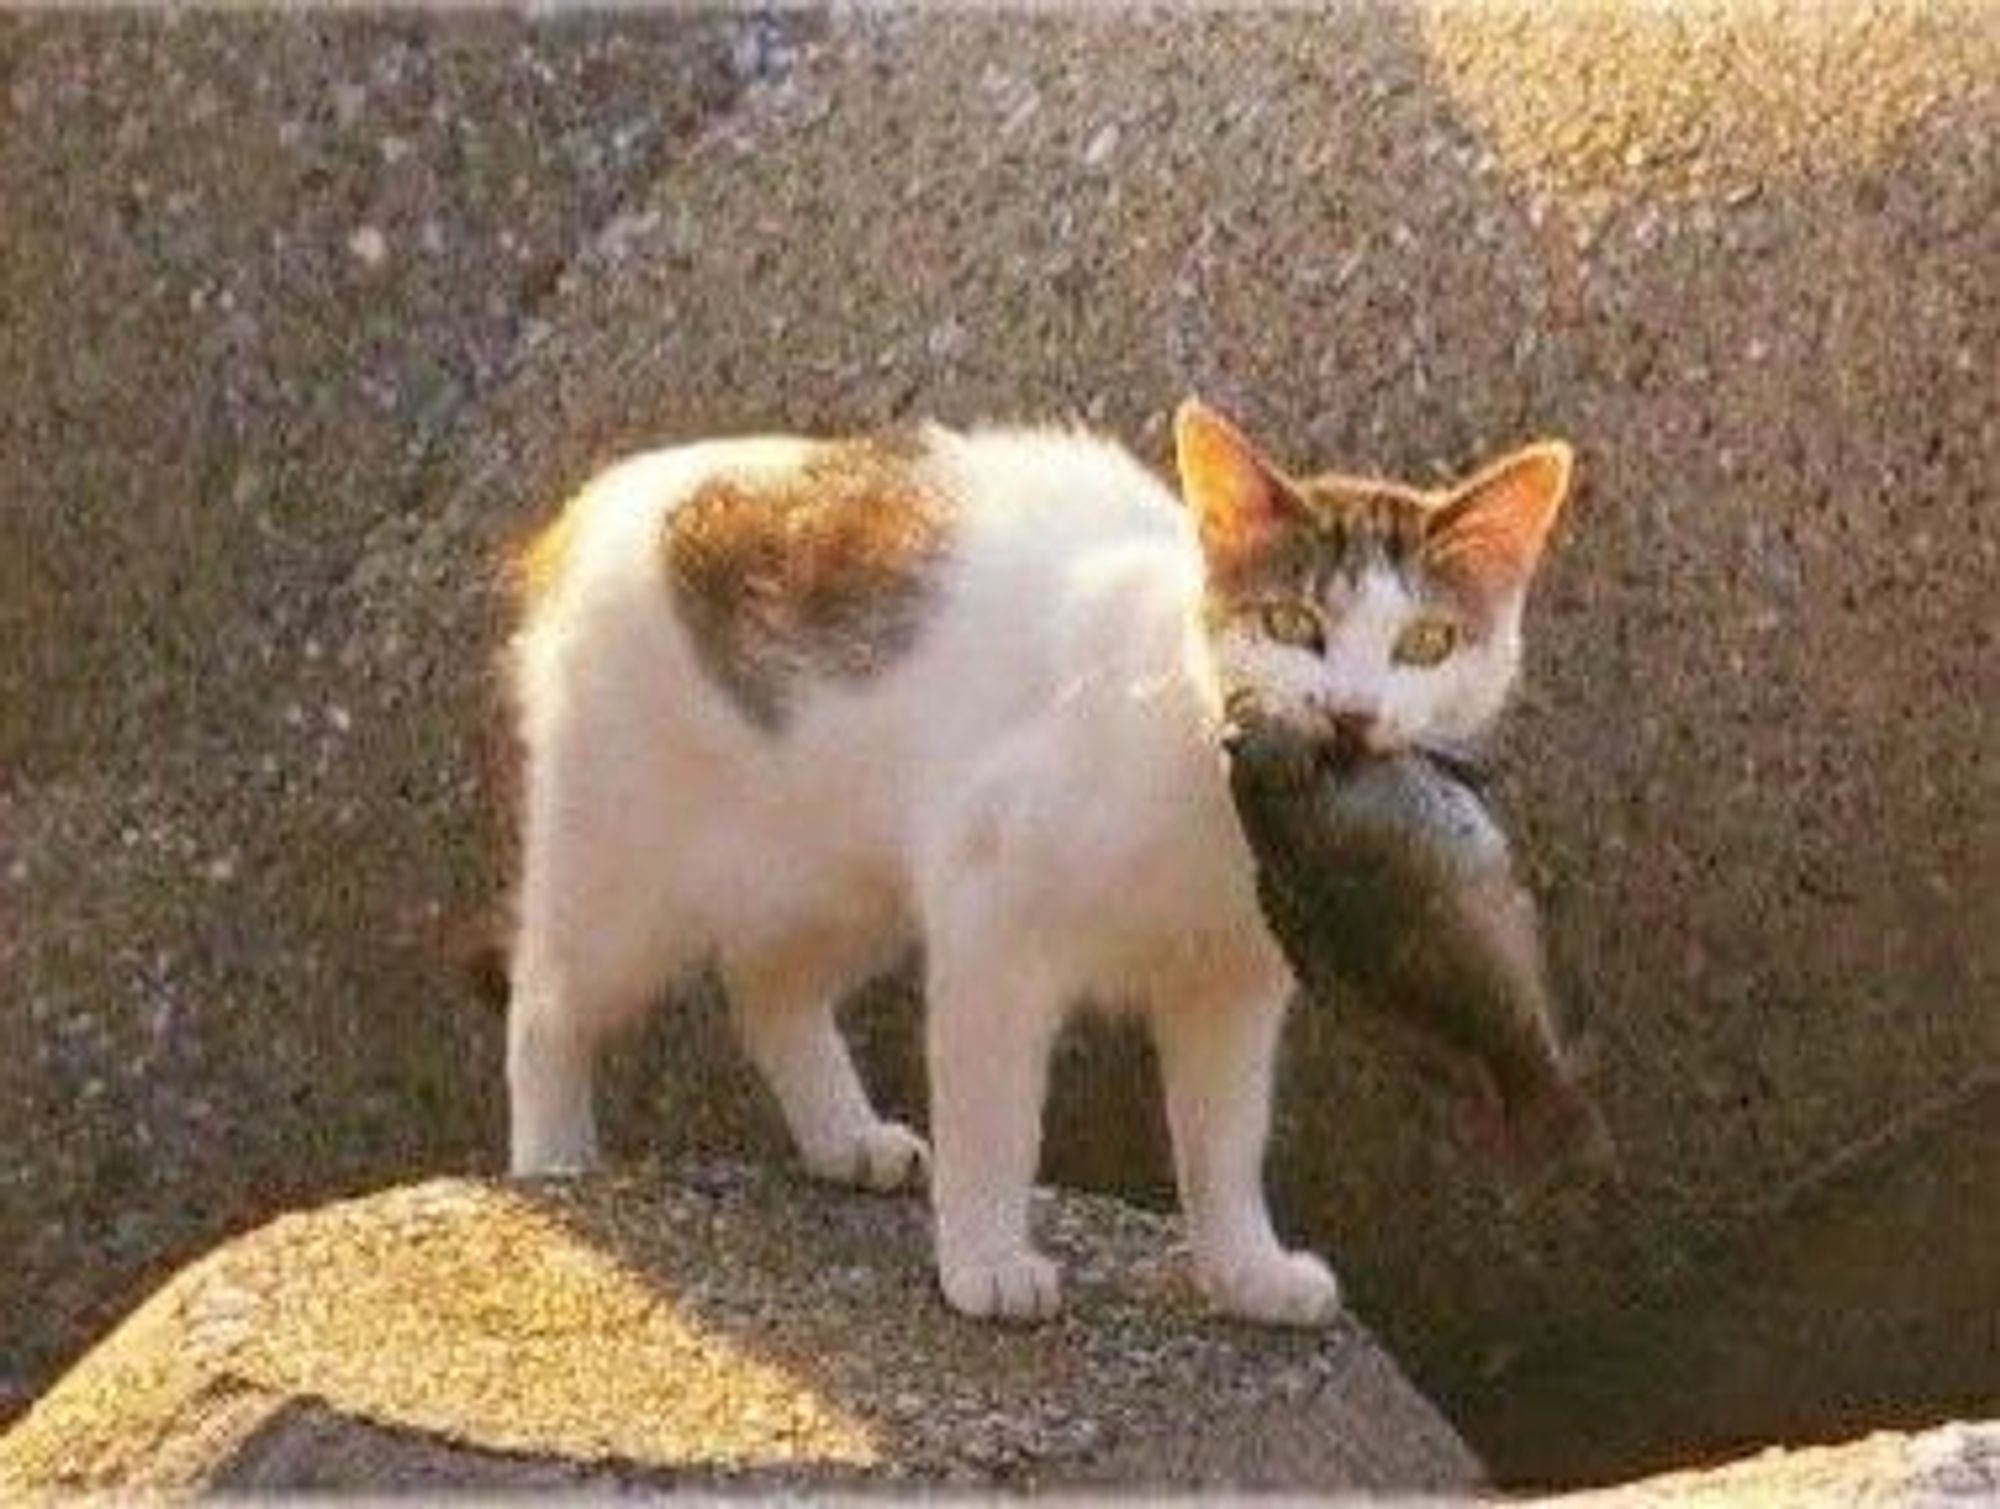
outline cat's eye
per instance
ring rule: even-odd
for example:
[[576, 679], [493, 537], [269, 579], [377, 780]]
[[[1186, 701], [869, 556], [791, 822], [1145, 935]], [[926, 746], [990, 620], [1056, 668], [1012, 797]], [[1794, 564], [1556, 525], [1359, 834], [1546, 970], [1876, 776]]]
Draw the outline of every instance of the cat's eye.
[[1324, 628], [1319, 614], [1305, 603], [1287, 600], [1265, 603], [1259, 610], [1260, 624], [1265, 634], [1278, 643], [1322, 654], [1325, 647]]
[[1392, 656], [1397, 664], [1416, 667], [1430, 667], [1439, 664], [1458, 647], [1460, 636], [1459, 625], [1449, 618], [1431, 616], [1414, 620], [1401, 631], [1393, 647]]

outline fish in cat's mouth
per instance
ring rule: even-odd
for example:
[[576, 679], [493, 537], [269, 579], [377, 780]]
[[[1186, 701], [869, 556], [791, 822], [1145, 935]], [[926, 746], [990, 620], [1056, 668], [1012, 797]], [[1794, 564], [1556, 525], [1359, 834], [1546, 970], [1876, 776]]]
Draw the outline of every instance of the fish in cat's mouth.
[[1534, 902], [1514, 876], [1508, 843], [1471, 782], [1459, 778], [1451, 757], [1417, 749], [1367, 758], [1278, 718], [1262, 718], [1241, 698], [1224, 743], [1235, 805], [1255, 858], [1259, 898], [1269, 925], [1309, 998], [1361, 1000], [1459, 1094], [1465, 1138], [1516, 1173], [1572, 1150], [1601, 1164], [1611, 1160], [1609, 1139], [1561, 1037], [1544, 967]]

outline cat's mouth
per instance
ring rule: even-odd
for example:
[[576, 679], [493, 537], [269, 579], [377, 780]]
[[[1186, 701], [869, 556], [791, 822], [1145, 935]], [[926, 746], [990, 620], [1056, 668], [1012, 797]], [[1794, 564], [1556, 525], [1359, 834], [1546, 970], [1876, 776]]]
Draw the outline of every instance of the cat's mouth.
[[1347, 768], [1369, 757], [1396, 753], [1396, 746], [1382, 738], [1373, 722], [1354, 715], [1324, 714], [1319, 721], [1319, 736], [1323, 742], [1328, 760], [1338, 768]]
[[1343, 711], [1313, 704], [1304, 709], [1272, 707], [1253, 687], [1240, 686], [1229, 689], [1224, 697], [1225, 743], [1234, 731], [1254, 722], [1281, 729], [1311, 744], [1316, 760], [1342, 770], [1367, 757], [1396, 755], [1407, 746], [1371, 714]]
[[1344, 772], [1363, 759], [1409, 753], [1419, 755], [1474, 792], [1483, 793], [1490, 783], [1491, 773], [1484, 752], [1467, 744], [1429, 740], [1405, 741], [1380, 731], [1350, 728], [1344, 732], [1325, 715], [1299, 719], [1274, 716], [1254, 688], [1238, 686], [1225, 693], [1221, 744], [1232, 752], [1249, 725], [1259, 722], [1290, 729], [1310, 742], [1312, 762]]

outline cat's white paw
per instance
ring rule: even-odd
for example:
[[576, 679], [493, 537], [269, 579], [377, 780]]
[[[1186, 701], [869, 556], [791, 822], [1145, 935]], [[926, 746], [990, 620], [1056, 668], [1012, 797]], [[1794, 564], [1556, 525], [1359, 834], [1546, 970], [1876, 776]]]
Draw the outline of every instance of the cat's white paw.
[[1056, 1264], [1038, 1254], [1024, 1250], [999, 1261], [940, 1262], [940, 1281], [946, 1297], [953, 1308], [968, 1316], [1019, 1322], [1037, 1321], [1053, 1317], [1060, 1309], [1060, 1280]]
[[876, 1122], [834, 1149], [806, 1155], [808, 1171], [828, 1181], [880, 1192], [892, 1192], [922, 1185], [929, 1167], [929, 1149], [923, 1138], [903, 1123], [885, 1120]]
[[1341, 1310], [1342, 1298], [1338, 1280], [1322, 1260], [1309, 1252], [1273, 1250], [1253, 1257], [1203, 1268], [1201, 1275], [1202, 1286], [1213, 1304], [1225, 1312], [1257, 1323], [1298, 1327], [1318, 1327], [1330, 1323]]

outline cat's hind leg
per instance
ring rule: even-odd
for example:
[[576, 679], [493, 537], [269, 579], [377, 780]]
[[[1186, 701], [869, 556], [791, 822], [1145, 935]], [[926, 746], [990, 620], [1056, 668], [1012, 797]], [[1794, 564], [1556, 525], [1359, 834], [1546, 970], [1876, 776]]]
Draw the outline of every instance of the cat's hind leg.
[[801, 944], [778, 950], [761, 950], [753, 959], [725, 961], [724, 974], [732, 1020], [745, 1051], [773, 1093], [805, 1167], [813, 1174], [829, 1181], [887, 1192], [921, 1183], [930, 1161], [925, 1142], [911, 1127], [879, 1116], [868, 1097], [833, 1014], [838, 992], [855, 977], [828, 948]]
[[510, 1108], [510, 1169], [517, 1175], [576, 1173], [594, 1167], [598, 1153], [593, 1104], [594, 1065], [604, 1042], [658, 1000], [665, 989], [702, 959], [703, 941], [677, 932], [671, 895], [672, 849], [660, 836], [671, 831], [664, 814], [593, 781], [589, 769], [531, 770], [531, 800], [508, 1004], [507, 1073]]
[[507, 1076], [510, 1110], [510, 1171], [517, 1176], [564, 1175], [587, 1171], [599, 1161], [593, 1101], [595, 1062], [605, 1038], [644, 1009], [652, 992], [635, 981], [597, 969], [588, 949], [568, 949], [563, 940], [546, 936], [543, 928], [531, 924], [523, 929], [511, 975], [507, 1038]]
[[1263, 1165], [1276, 1053], [1285, 1009], [1284, 993], [1253, 994], [1245, 998], [1216, 997], [1158, 1003], [1152, 1015], [1163, 1078], [1178, 1182], [1198, 1279], [1214, 1306], [1233, 1315], [1270, 1324], [1317, 1326], [1332, 1320], [1340, 1308], [1340, 1287], [1330, 1269], [1312, 1253], [1284, 1249], [1270, 1222], [1263, 1186]]

